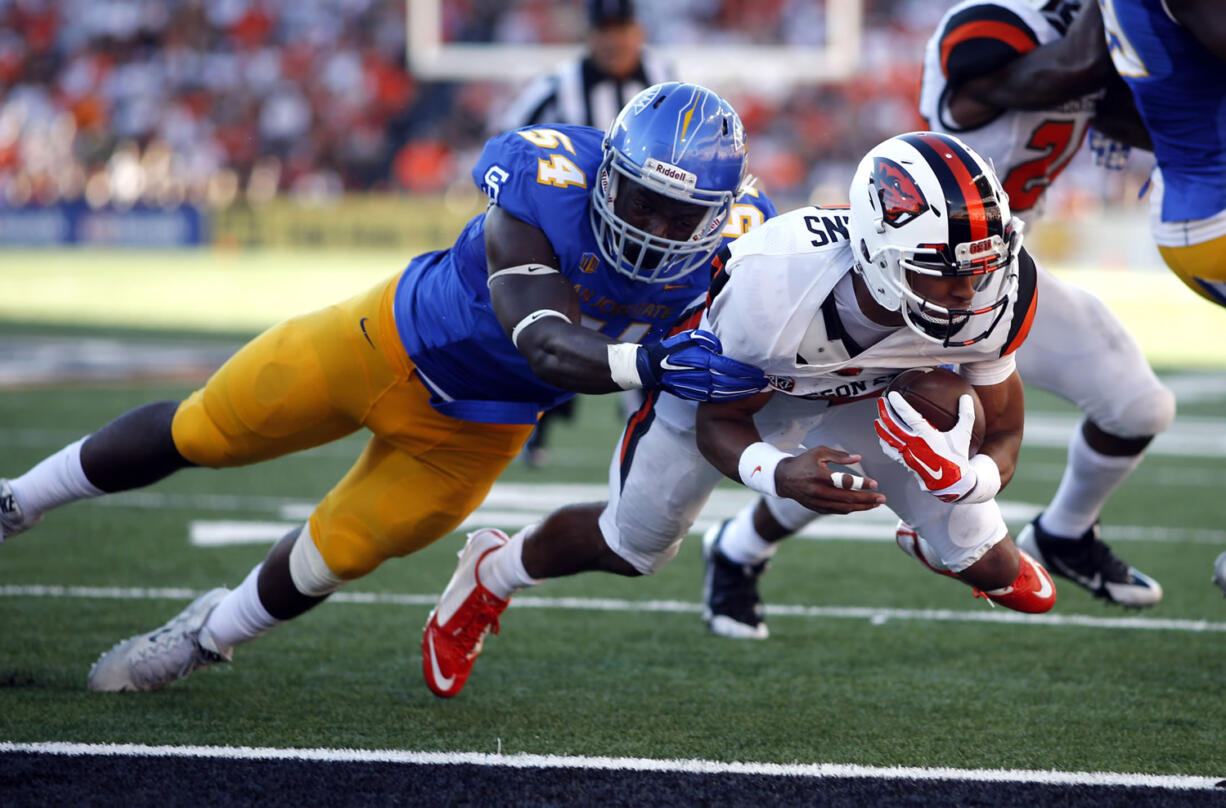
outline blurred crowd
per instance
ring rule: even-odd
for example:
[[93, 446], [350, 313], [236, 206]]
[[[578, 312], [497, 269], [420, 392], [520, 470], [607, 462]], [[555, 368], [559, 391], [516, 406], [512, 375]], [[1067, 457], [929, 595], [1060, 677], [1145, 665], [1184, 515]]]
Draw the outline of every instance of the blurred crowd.
[[[497, 82], [419, 82], [407, 71], [405, 54], [406, 0], [0, 0], [0, 200], [12, 206], [82, 199], [93, 205], [227, 205], [240, 197], [255, 204], [278, 193], [321, 199], [352, 190], [439, 191], [466, 177], [494, 118], [519, 87]], [[892, 134], [922, 125], [915, 111], [923, 44], [950, 3], [925, 0], [865, 0], [862, 71], [841, 84], [726, 90], [750, 134], [751, 169], [777, 199], [803, 201], [813, 193], [827, 200], [840, 195], [850, 168], [866, 148]], [[651, 43], [818, 45], [824, 38], [821, 4], [805, 0], [678, 0], [638, 4]], [[444, 38], [454, 42], [560, 43], [581, 41], [585, 29], [581, 3], [571, 0], [442, 0]]]

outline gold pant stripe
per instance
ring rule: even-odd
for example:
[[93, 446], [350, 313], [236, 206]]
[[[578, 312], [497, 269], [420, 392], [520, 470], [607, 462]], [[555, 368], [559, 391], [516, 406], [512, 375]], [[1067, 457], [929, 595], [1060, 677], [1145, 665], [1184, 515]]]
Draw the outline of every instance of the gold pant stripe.
[[357, 462], [316, 508], [310, 520], [312, 534], [330, 570], [348, 580], [366, 574], [386, 559], [414, 552], [455, 529], [482, 501], [501, 472], [514, 459], [531, 433], [532, 425], [483, 424], [458, 420], [439, 413], [429, 405], [430, 394], [415, 377], [412, 363], [402, 349], [391, 308], [398, 275], [349, 300], [276, 325], [243, 347], [178, 407], [172, 427], [176, 445], [185, 458], [201, 466], [217, 468], [254, 463], [330, 442], [364, 427], [374, 433]]

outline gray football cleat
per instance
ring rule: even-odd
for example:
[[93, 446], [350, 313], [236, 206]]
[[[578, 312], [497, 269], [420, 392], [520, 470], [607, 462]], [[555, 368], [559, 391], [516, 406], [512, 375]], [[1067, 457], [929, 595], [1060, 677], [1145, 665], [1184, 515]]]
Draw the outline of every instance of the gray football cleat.
[[41, 521], [42, 515], [31, 518], [26, 517], [16, 499], [9, 479], [0, 478], [0, 543], [6, 538], [14, 536]]
[[1214, 565], [1214, 574], [1212, 580], [1223, 592], [1226, 596], [1226, 552], [1222, 552], [1217, 558]]
[[98, 692], [146, 691], [161, 689], [177, 679], [184, 678], [197, 669], [219, 662], [230, 662], [233, 650], [222, 653], [209, 633], [203, 628], [208, 616], [230, 590], [216, 587], [197, 598], [169, 622], [152, 632], [125, 639], [100, 656], [89, 672], [87, 683], [88, 690]]

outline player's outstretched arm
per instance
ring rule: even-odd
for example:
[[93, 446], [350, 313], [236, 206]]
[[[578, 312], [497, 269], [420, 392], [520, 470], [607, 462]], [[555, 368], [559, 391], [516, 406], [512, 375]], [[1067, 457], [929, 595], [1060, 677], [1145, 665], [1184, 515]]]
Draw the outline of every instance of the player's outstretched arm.
[[687, 331], [650, 346], [617, 342], [580, 324], [580, 304], [571, 284], [561, 272], [551, 244], [541, 230], [517, 219], [494, 205], [486, 213], [485, 236], [491, 303], [502, 327], [539, 378], [559, 388], [582, 393], [606, 393], [629, 389], [662, 389], [687, 399], [703, 401], [732, 399], [754, 394], [767, 385], [759, 369], [723, 356], [719, 340], [707, 331]]
[[995, 70], [961, 83], [956, 89], [950, 104], [952, 110], [960, 98], [999, 109], [1043, 110], [1101, 89], [1115, 73], [1107, 47], [1101, 14], [1096, 1], [1084, 4], [1065, 36], [1035, 48]]
[[728, 477], [762, 493], [790, 498], [819, 513], [847, 513], [874, 508], [886, 501], [884, 495], [874, 493], [878, 483], [872, 479], [830, 469], [827, 464], [849, 465], [860, 461], [861, 457], [823, 446], [793, 456], [763, 441], [752, 416], [768, 402], [773, 393], [765, 392], [738, 401], [703, 403], [698, 408], [696, 426], [698, 447], [708, 461]]

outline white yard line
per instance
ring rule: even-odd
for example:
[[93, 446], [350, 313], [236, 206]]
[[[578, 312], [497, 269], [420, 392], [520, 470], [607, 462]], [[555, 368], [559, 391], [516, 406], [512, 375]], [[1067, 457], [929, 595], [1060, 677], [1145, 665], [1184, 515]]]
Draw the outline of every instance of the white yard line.
[[98, 744], [59, 742], [25, 743], [0, 742], [0, 753], [27, 753], [70, 756], [93, 755], [157, 758], [182, 757], [234, 760], [281, 760], [347, 763], [390, 763], [428, 765], [470, 765], [515, 768], [555, 768], [585, 770], [635, 771], [692, 774], [736, 774], [785, 777], [857, 778], [875, 780], [945, 780], [981, 782], [1124, 787], [1142, 787], [1200, 791], [1214, 789], [1219, 778], [1178, 775], [1040, 770], [972, 769], [913, 767], [875, 767], [834, 763], [788, 764], [702, 760], [599, 757], [522, 754], [503, 755], [473, 752], [437, 752], [398, 750], [200, 746], [156, 746], [137, 744]]
[[[174, 509], [221, 512], [229, 515], [260, 512], [272, 515], [274, 519], [248, 519], [195, 520], [189, 523], [189, 540], [196, 545], [209, 546], [239, 543], [265, 543], [279, 538], [295, 524], [308, 518], [316, 503], [283, 497], [217, 494], [176, 494], [145, 490], [122, 493], [87, 501], [86, 506], [146, 508], [160, 511]], [[605, 500], [608, 491], [604, 484], [550, 484], [497, 482], [482, 506], [462, 523], [461, 529], [486, 526], [515, 530], [539, 520], [557, 506], [570, 503]], [[885, 508], [872, 511], [821, 518], [804, 528], [798, 536], [811, 539], [883, 542], [893, 541], [897, 518]], [[1208, 529], [1108, 524], [1103, 525], [1102, 536], [1108, 541], [1142, 541], [1226, 545], [1226, 529]], [[718, 488], [691, 529], [691, 535], [699, 535], [713, 522], [731, 517], [757, 496], [746, 488]], [[1001, 500], [1000, 505], [1006, 521], [1017, 526], [1029, 521], [1044, 507], [1040, 504]], [[52, 520], [40, 529], [54, 529]]]
[[[841, 619], [864, 620], [876, 626], [893, 620], [928, 622], [1001, 623], [1036, 626], [1173, 631], [1196, 633], [1226, 633], [1226, 622], [1135, 617], [1100, 617], [1072, 614], [1023, 614], [985, 605], [973, 612], [933, 609], [912, 610], [877, 607], [841, 606], [769, 605], [765, 609], [770, 616], [816, 619]], [[632, 600], [611, 598], [539, 597], [522, 595], [515, 596], [512, 608], [639, 613], [668, 613], [701, 614], [703, 604], [673, 600]], [[189, 600], [201, 593], [185, 588], [96, 587], [44, 585], [0, 585], [0, 597], [34, 597], [130, 600]], [[387, 605], [417, 607], [434, 607], [438, 594], [371, 593], [343, 591], [332, 594], [330, 602], [363, 605]]]

